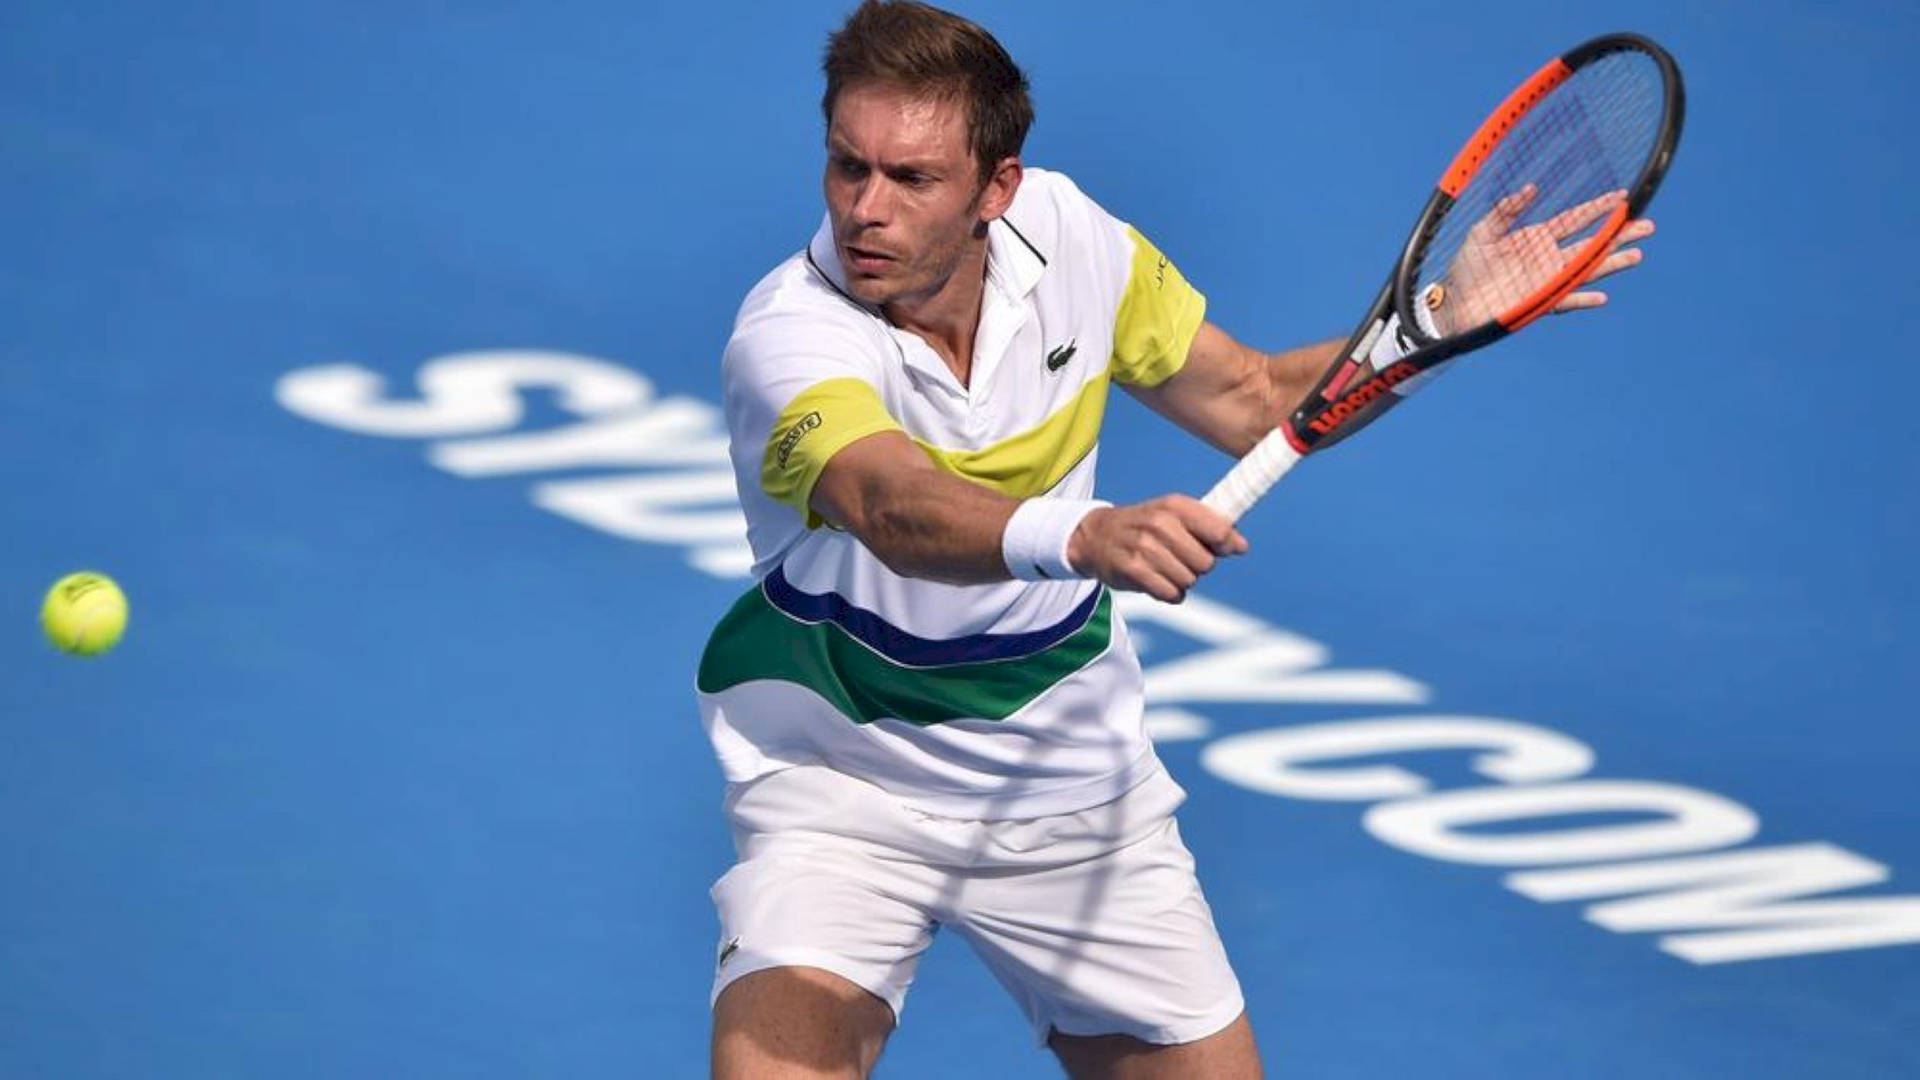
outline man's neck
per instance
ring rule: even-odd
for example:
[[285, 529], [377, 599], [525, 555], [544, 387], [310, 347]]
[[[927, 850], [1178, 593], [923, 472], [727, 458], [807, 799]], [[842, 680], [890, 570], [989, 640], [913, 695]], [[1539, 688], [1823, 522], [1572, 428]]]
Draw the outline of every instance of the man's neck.
[[934, 292], [922, 298], [900, 301], [884, 306], [883, 313], [892, 324], [918, 335], [939, 355], [963, 388], [969, 384], [976, 336], [984, 293], [988, 244], [983, 239], [971, 246], [951, 276]]

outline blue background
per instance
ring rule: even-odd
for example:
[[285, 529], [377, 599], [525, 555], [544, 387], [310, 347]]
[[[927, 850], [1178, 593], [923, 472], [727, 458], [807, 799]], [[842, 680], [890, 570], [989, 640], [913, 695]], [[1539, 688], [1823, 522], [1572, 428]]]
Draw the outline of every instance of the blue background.
[[[5, 1077], [702, 1076], [714, 924], [705, 888], [730, 860], [714, 768], [688, 690], [704, 632], [741, 586], [691, 571], [677, 549], [623, 543], [530, 506], [525, 476], [465, 482], [427, 465], [417, 442], [360, 437], [297, 418], [274, 402], [275, 380], [298, 367], [353, 361], [406, 392], [421, 362], [462, 349], [521, 346], [606, 356], [644, 372], [665, 392], [716, 400], [716, 360], [740, 296], [819, 219], [818, 48], [846, 5], [33, 3], [0, 12], [0, 489], [0, 1058]], [[1597, 32], [1632, 27], [1668, 44], [1690, 79], [1687, 138], [1653, 212], [1662, 229], [1603, 315], [1555, 320], [1463, 367], [1394, 418], [1304, 469], [1245, 523], [1257, 546], [1202, 591], [1330, 646], [1337, 666], [1391, 668], [1432, 687], [1430, 710], [1507, 717], [1560, 730], [1599, 749], [1598, 775], [1694, 785], [1753, 807], [1765, 845], [1824, 839], [1892, 867], [1884, 893], [1920, 892], [1913, 714], [1920, 572], [1912, 338], [1917, 10], [1907, 3], [1444, 5], [1392, 1], [1310, 11], [1218, 2], [1187, 13], [1149, 2], [968, 5], [1031, 72], [1040, 115], [1026, 158], [1059, 169], [1154, 238], [1209, 295], [1215, 320], [1272, 348], [1345, 332], [1372, 294], [1428, 183], [1476, 119], [1543, 59]], [[1192, 797], [1183, 818], [1274, 1072], [1308, 1077], [1920, 1075], [1920, 948], [1904, 947], [1699, 968], [1502, 888], [1497, 871], [1425, 861], [1371, 840], [1354, 805], [1288, 802], [1230, 786], [1200, 769], [1198, 740], [1162, 747]], [[881, 1076], [1049, 1075], [1011, 1004], [965, 951], [944, 940], [926, 964]], [[1223, 462], [1128, 402], [1111, 416], [1102, 489], [1120, 499], [1207, 487]], [[136, 608], [125, 645], [93, 663], [54, 654], [34, 623], [47, 584], [81, 566], [113, 572]], [[1207, 709], [1218, 733], [1410, 709], [1266, 705]]]

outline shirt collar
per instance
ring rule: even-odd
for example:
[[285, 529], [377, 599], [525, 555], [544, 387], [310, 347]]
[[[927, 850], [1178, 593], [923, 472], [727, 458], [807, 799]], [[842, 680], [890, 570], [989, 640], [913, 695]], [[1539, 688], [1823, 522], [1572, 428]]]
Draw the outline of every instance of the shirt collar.
[[989, 225], [988, 277], [1006, 293], [1016, 299], [1024, 298], [1036, 287], [1047, 265], [1047, 260], [1004, 215]]

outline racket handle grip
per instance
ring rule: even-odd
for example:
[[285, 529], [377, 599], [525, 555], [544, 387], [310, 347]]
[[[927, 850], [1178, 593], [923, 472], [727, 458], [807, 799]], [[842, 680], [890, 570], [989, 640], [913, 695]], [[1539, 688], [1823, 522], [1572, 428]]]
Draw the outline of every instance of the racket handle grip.
[[1282, 477], [1301, 459], [1302, 455], [1288, 440], [1284, 429], [1277, 429], [1266, 436], [1232, 468], [1202, 499], [1202, 503], [1236, 522]]

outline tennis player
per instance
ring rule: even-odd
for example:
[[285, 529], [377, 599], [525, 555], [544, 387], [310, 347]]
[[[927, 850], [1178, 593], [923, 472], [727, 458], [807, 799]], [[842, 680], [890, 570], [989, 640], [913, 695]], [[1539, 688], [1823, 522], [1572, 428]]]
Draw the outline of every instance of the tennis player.
[[725, 776], [738, 861], [712, 888], [722, 930], [713, 990], [713, 1073], [718, 1078], [865, 1077], [901, 1014], [918, 961], [939, 926], [964, 937], [1073, 1077], [1258, 1077], [1262, 1070], [1238, 985], [1173, 817], [1183, 798], [1143, 730], [1142, 671], [1109, 589], [1133, 589], [1175, 603], [1221, 559], [1249, 549], [1229, 521], [1182, 494], [1116, 507], [1094, 497], [1105, 400], [1115, 383], [1192, 434], [1233, 455], [1244, 453], [1304, 396], [1342, 341], [1268, 355], [1242, 345], [1205, 320], [1205, 299], [1142, 233], [1107, 213], [1064, 175], [1023, 166], [1019, 154], [1033, 115], [1025, 76], [991, 35], [966, 19], [916, 3], [866, 0], [830, 39], [825, 58], [826, 216], [806, 248], [774, 269], [745, 298], [722, 363], [725, 407], [758, 582], [716, 626], [697, 675], [702, 713]]

